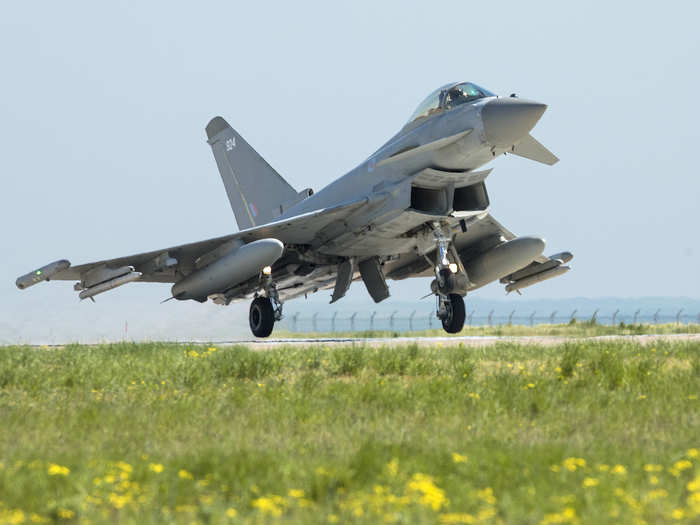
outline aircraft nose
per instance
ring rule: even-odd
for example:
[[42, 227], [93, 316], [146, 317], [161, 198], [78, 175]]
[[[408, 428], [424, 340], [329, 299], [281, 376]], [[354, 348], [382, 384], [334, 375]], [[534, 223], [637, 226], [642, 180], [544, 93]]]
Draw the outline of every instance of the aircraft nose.
[[545, 104], [516, 98], [498, 98], [487, 103], [482, 110], [482, 119], [487, 140], [492, 146], [509, 147], [529, 133], [541, 117], [547, 107]]

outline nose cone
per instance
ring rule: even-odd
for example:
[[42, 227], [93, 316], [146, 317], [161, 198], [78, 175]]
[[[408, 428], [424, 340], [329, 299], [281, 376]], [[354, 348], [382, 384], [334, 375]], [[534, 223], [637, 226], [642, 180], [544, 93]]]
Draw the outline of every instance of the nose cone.
[[541, 117], [548, 106], [544, 104], [516, 98], [498, 98], [487, 103], [481, 113], [487, 140], [492, 146], [509, 147], [529, 133]]

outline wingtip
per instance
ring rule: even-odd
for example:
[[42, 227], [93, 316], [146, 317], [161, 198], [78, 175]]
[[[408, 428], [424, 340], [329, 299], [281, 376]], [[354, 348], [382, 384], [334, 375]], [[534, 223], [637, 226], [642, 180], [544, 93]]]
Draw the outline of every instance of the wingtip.
[[207, 134], [208, 139], [211, 140], [217, 135], [221, 132], [225, 130], [230, 128], [230, 126], [225, 119], [220, 116], [216, 116], [210, 120], [205, 129]]

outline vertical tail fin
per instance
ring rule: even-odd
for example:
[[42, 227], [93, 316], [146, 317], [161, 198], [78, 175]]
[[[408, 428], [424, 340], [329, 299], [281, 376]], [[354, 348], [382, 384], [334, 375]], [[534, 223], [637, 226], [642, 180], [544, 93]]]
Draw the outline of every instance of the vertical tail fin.
[[206, 125], [206, 132], [224, 185], [239, 228], [241, 230], [264, 224], [279, 216], [281, 212], [280, 204], [298, 198], [297, 192], [221, 117], [217, 115]]

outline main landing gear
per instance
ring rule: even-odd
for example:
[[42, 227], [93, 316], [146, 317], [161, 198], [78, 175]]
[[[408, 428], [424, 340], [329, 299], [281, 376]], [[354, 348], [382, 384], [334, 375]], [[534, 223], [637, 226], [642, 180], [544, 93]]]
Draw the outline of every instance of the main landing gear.
[[463, 297], [458, 294], [449, 294], [445, 297], [439, 296], [438, 303], [437, 317], [441, 320], [444, 330], [448, 333], [459, 333], [463, 328], [466, 315]]
[[[450, 240], [444, 233], [440, 224], [434, 224], [433, 228], [437, 246], [437, 261], [435, 265], [435, 272], [436, 278], [431, 284], [431, 289], [436, 297], [436, 316], [442, 321], [443, 329], [448, 333], [459, 333], [463, 328], [466, 315], [463, 296], [466, 292], [468, 282], [466, 273], [456, 250], [450, 246]], [[449, 262], [448, 253], [452, 255], [455, 262]]]
[[260, 295], [256, 293], [255, 297], [251, 304], [249, 314], [249, 322], [252, 333], [257, 337], [268, 337], [272, 332], [274, 327], [274, 323], [282, 319], [282, 306], [276, 286], [271, 277], [271, 270], [269, 266], [263, 269], [261, 277], [261, 286], [264, 292]]

